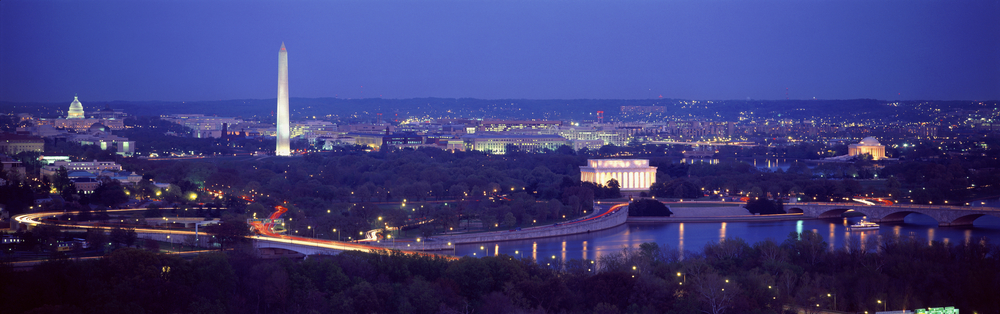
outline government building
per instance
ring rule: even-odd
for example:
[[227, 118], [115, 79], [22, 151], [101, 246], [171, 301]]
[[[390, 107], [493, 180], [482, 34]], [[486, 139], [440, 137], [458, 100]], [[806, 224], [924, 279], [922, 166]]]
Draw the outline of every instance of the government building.
[[66, 118], [48, 119], [39, 119], [34, 123], [39, 126], [44, 125], [50, 125], [57, 129], [71, 130], [82, 133], [86, 131], [97, 122], [113, 130], [119, 130], [124, 129], [124, 121], [120, 118], [124, 115], [116, 115], [112, 109], [108, 108], [111, 114], [101, 111], [92, 112], [91, 118], [87, 118], [81, 102], [76, 95], [71, 103]]
[[657, 168], [649, 166], [649, 160], [645, 159], [589, 159], [587, 166], [580, 166], [581, 176], [581, 181], [604, 185], [611, 179], [616, 179], [619, 183], [621, 192], [633, 192], [648, 191], [651, 185], [655, 180]]

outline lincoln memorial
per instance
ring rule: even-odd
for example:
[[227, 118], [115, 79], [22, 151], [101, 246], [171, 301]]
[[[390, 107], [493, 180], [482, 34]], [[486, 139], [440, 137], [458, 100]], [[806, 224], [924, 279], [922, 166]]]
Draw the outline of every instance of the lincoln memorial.
[[615, 179], [619, 182], [621, 191], [648, 191], [655, 178], [656, 172], [656, 167], [650, 167], [648, 159], [589, 159], [587, 166], [580, 166], [581, 176], [581, 181], [590, 182], [602, 185], [606, 185], [610, 179]]

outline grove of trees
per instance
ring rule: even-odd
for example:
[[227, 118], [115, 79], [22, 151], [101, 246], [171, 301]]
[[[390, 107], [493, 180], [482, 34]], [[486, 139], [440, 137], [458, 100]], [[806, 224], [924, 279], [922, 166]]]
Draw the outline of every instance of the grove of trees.
[[750, 244], [736, 237], [707, 245], [699, 252], [685, 252], [651, 243], [603, 255], [596, 260], [536, 261], [504, 255], [453, 260], [396, 253], [345, 252], [335, 256], [312, 256], [305, 260], [261, 260], [238, 246], [231, 251], [202, 254], [190, 259], [124, 247], [100, 259], [74, 261], [66, 259], [48, 261], [27, 271], [13, 271], [8, 264], [0, 265], [0, 302], [9, 313], [402, 313], [776, 313], [827, 310], [850, 312], [954, 306], [964, 312], [993, 313], [1000, 311], [1000, 300], [994, 296], [1000, 287], [1000, 248], [984, 240], [958, 244], [928, 242], [924, 239], [888, 237], [850, 242], [843, 248], [832, 250], [815, 232], [792, 233], [782, 242], [768, 240]]

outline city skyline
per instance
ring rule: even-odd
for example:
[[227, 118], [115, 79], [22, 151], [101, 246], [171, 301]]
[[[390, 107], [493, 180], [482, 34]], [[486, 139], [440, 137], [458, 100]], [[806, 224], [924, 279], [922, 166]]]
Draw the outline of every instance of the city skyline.
[[169, 2], [48, 2], [4, 1], [0, 8], [0, 101], [60, 102], [77, 92], [93, 101], [197, 101], [231, 99], [266, 99], [272, 97], [272, 43], [284, 41], [296, 47], [296, 97], [378, 98], [585, 99], [786, 99], [985, 100], [1000, 99], [1000, 23], [991, 18], [1000, 10], [1000, 4], [985, 1], [897, 3], [893, 2], [685, 1], [612, 3], [588, 2], [569, 7], [560, 2], [503, 3], [495, 2], [293, 2], [289, 5], [264, 0], [236, 6], [236, 2], [183, 3]]

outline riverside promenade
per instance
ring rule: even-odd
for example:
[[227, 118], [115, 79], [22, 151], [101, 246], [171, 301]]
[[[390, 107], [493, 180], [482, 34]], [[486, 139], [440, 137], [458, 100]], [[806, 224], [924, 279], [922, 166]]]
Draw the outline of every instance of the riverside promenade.
[[393, 249], [425, 251], [448, 250], [456, 249], [454, 245], [490, 242], [518, 240], [560, 236], [585, 233], [612, 228], [625, 224], [628, 217], [628, 210], [627, 203], [615, 205], [606, 211], [598, 211], [595, 205], [595, 214], [578, 219], [561, 223], [513, 230], [447, 235], [438, 235], [433, 237], [421, 238], [421, 242], [388, 242], [384, 240], [377, 244], [372, 242], [367, 244]]

